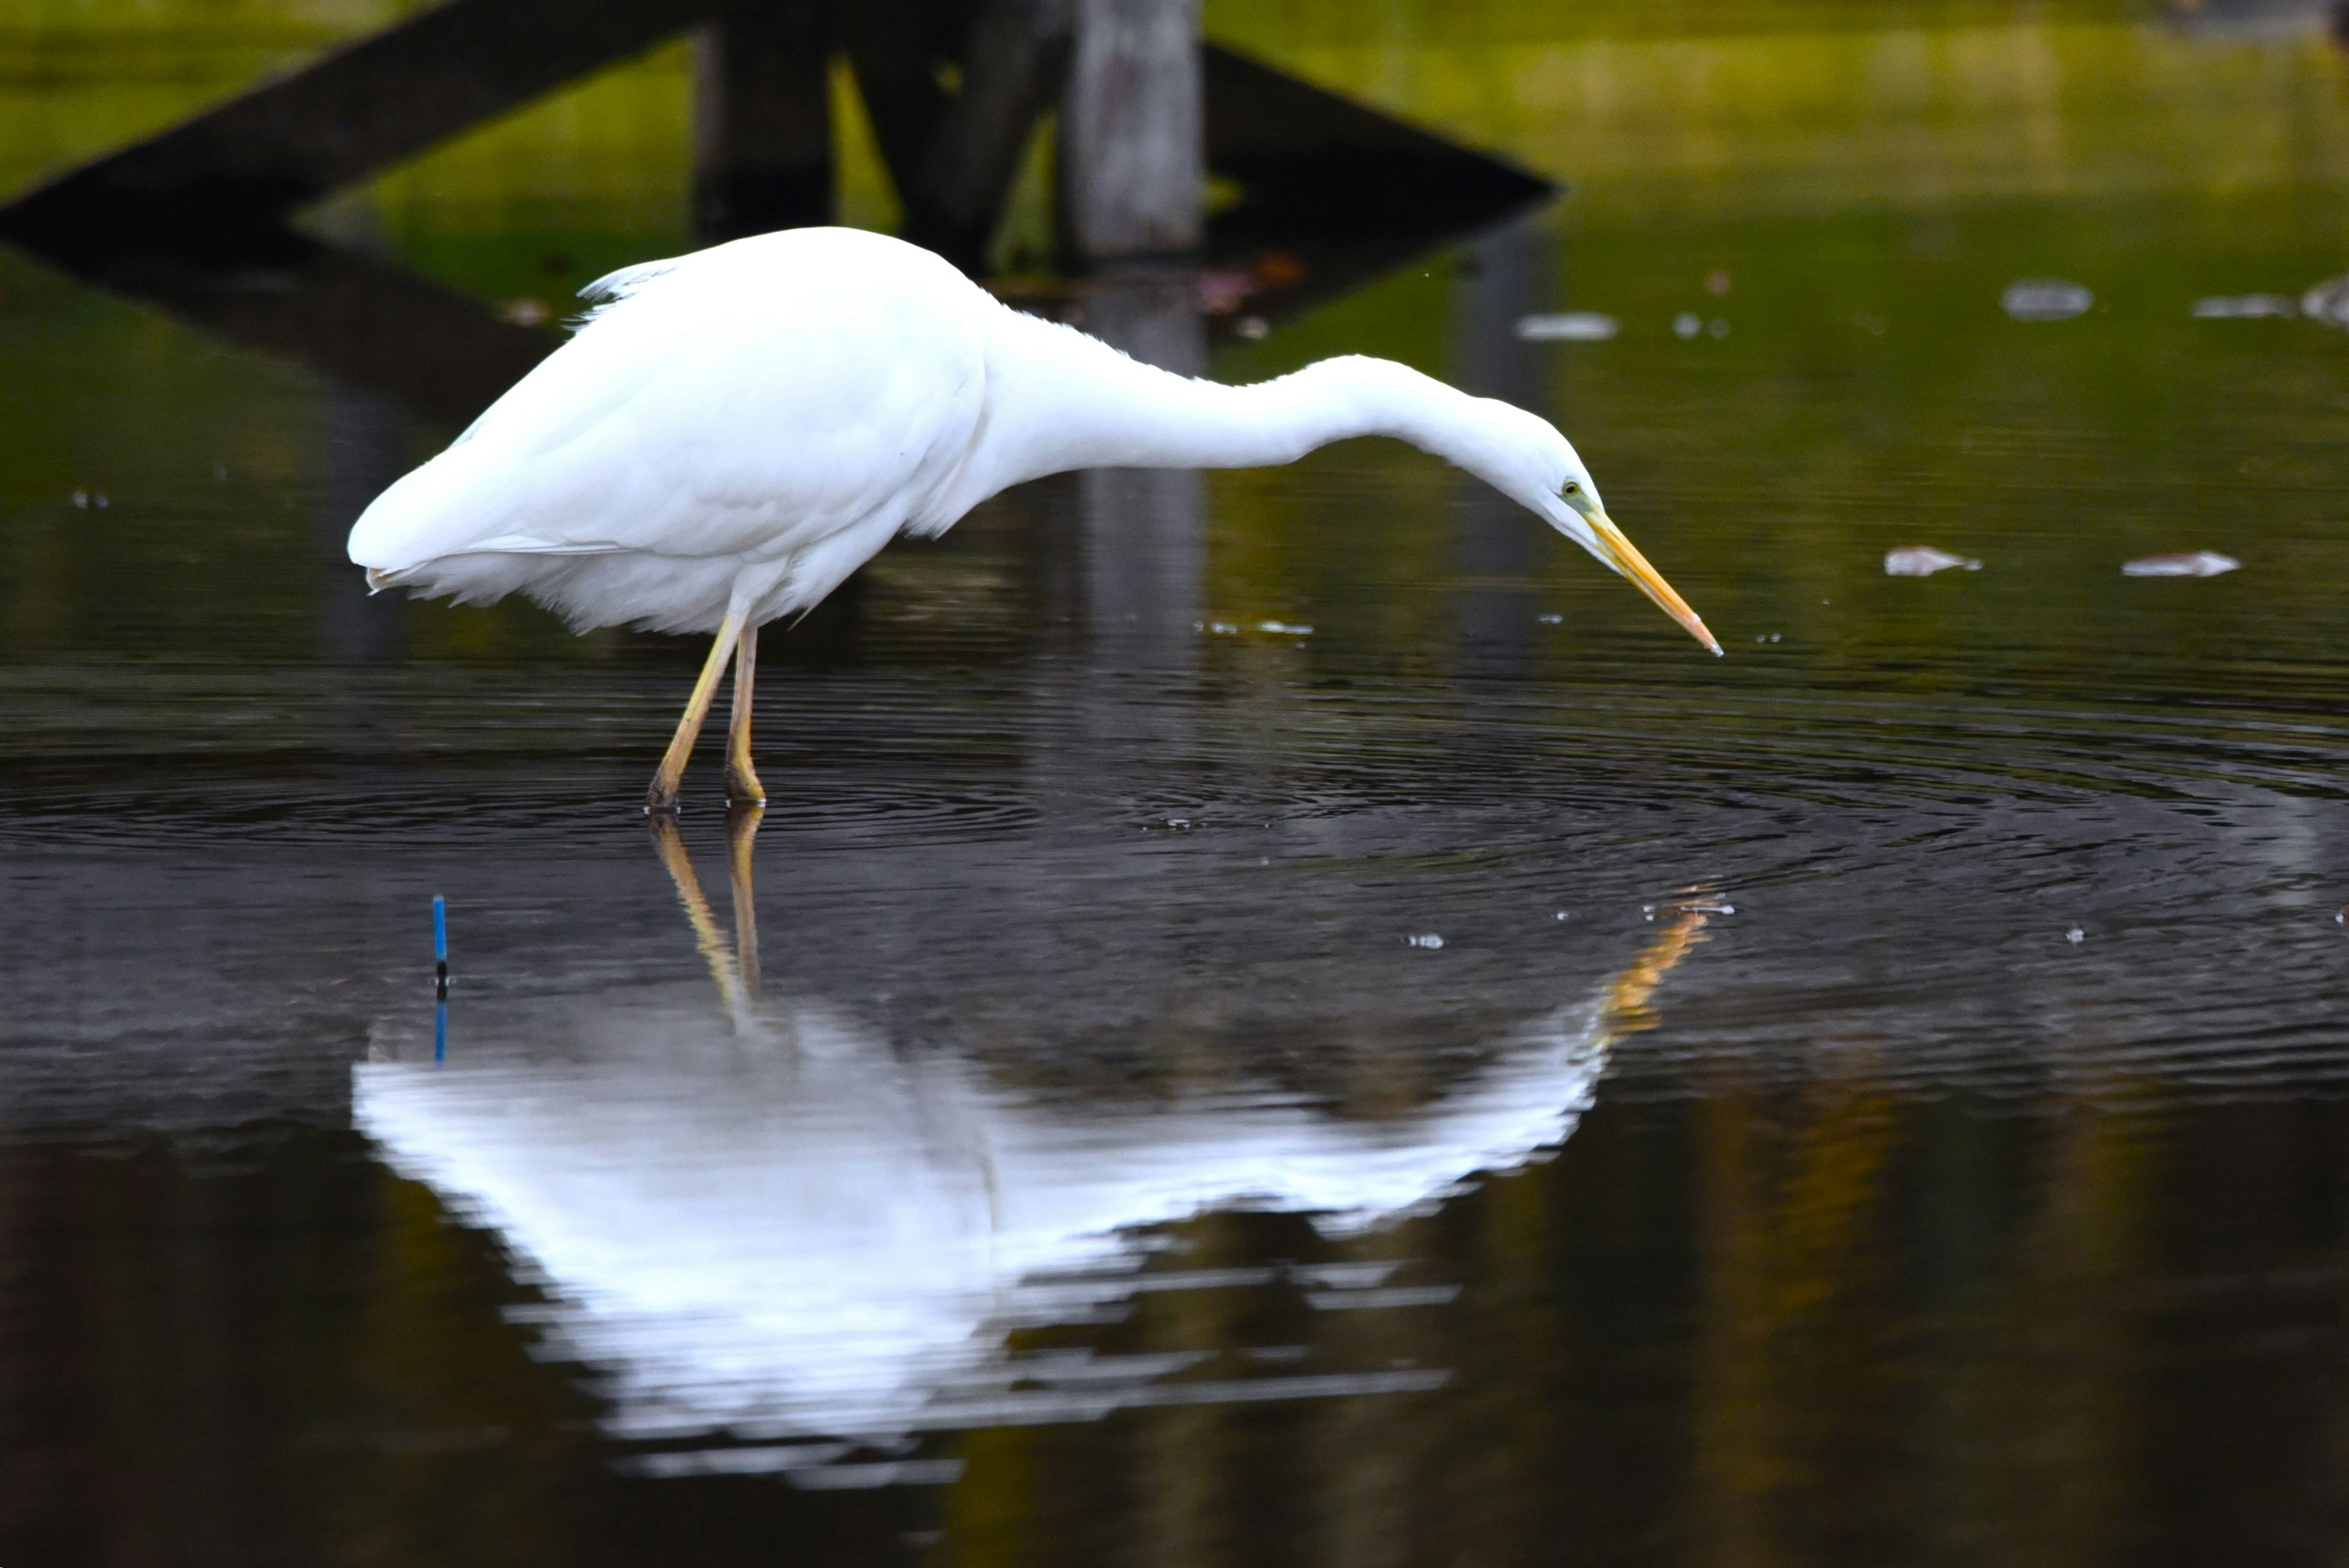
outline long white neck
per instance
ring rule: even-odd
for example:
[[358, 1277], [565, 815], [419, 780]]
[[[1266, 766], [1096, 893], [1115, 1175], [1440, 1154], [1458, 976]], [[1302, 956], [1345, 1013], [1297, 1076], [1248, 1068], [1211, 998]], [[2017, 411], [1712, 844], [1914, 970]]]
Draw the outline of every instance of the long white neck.
[[1490, 480], [1498, 469], [1495, 431], [1487, 404], [1397, 363], [1358, 356], [1329, 359], [1266, 383], [1233, 386], [1186, 378], [1140, 363], [1071, 328], [1005, 309], [991, 324], [986, 418], [955, 498], [966, 507], [1012, 484], [1058, 472], [1093, 467], [1249, 467], [1286, 464], [1330, 441], [1371, 434], [1399, 438]]

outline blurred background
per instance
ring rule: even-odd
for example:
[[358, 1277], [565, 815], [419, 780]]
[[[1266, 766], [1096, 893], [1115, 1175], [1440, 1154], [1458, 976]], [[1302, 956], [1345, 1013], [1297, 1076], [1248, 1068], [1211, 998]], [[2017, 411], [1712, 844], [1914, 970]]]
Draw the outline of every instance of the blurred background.
[[[2336, 17], [2300, 0], [1701, 0], [1667, 4], [680, 0], [17, 0], [0, 22], [0, 1556], [9, 1563], [1268, 1563], [2335, 1562], [2349, 1546], [2349, 1076], [2343, 423], [2349, 400], [2349, 61]], [[688, 641], [367, 595], [342, 542], [358, 510], [556, 345], [592, 278], [730, 235], [827, 218], [931, 243], [1008, 297], [1184, 372], [1255, 381], [1333, 353], [1376, 353], [1548, 414], [1578, 443], [1619, 520], [1723, 639], [1717, 661], [1517, 508], [1420, 452], [1356, 442], [1278, 471], [1065, 475], [1000, 496], [936, 544], [899, 544], [767, 651], [761, 824], [690, 795], [680, 836], [648, 832], [635, 802], [703, 650]], [[2130, 576], [2129, 562], [2208, 549], [2240, 564], [2213, 576]], [[448, 898], [456, 984], [435, 1007], [432, 896]], [[1918, 545], [1975, 564], [1896, 576], [1886, 555]]]

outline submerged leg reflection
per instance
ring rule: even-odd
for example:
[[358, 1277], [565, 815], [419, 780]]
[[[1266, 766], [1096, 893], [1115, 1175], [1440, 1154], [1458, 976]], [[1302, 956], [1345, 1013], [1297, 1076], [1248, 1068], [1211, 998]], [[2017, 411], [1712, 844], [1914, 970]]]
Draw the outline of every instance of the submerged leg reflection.
[[654, 814], [650, 825], [657, 852], [668, 874], [729, 1012], [739, 1023], [746, 1002], [759, 992], [759, 965], [755, 918], [752, 850], [764, 807], [754, 804], [730, 810], [728, 818], [730, 879], [736, 932], [735, 950], [730, 953], [723, 930], [703, 889], [673, 815]]

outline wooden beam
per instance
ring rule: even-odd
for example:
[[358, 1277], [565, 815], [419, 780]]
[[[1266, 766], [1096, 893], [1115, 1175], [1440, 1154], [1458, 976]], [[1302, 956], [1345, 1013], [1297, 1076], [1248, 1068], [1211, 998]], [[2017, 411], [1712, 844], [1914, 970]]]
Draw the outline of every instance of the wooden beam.
[[698, 42], [695, 110], [695, 207], [699, 232], [709, 240], [726, 240], [782, 228], [830, 223], [833, 213], [834, 162], [829, 75], [829, 40], [822, 0], [756, 0], [737, 5], [706, 27]]
[[1213, 225], [1218, 247], [1315, 241], [1417, 239], [1482, 227], [1557, 193], [1557, 186], [1489, 153], [1472, 150], [1297, 78], [1220, 45], [1202, 49], [1207, 166], [1241, 185], [1241, 202], [1217, 215]]
[[906, 200], [906, 238], [934, 248], [973, 274], [985, 271], [989, 243], [1000, 220], [1039, 115], [1060, 92], [1067, 67], [1073, 17], [1073, 0], [981, 0], [961, 51], [959, 87], [941, 113], [914, 189]]
[[212, 235], [278, 221], [293, 210], [413, 157], [430, 146], [606, 65], [629, 57], [712, 16], [723, 0], [452, 0], [239, 96], [168, 131], [62, 176], [10, 205], [0, 221], [11, 232], [77, 230], [91, 242], [138, 240], [153, 248], [201, 249]]
[[902, 202], [910, 209], [948, 99], [942, 76], [956, 64], [962, 19], [925, 0], [854, 0], [841, 5], [834, 14], [835, 36], [847, 54], [885, 164]]

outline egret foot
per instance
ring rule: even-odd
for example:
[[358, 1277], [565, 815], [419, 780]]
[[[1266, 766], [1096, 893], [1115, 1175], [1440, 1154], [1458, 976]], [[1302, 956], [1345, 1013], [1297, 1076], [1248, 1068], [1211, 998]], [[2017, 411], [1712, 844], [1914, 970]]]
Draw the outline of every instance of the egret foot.
[[744, 610], [738, 607], [730, 609], [719, 629], [681, 720], [647, 792], [646, 810], [649, 815], [672, 815], [677, 809], [683, 773], [712, 701], [718, 680], [743, 630]]
[[731, 697], [726, 785], [730, 806], [764, 805], [766, 795], [752, 762], [750, 742], [751, 716], [755, 692], [757, 627], [743, 628], [735, 650], [735, 670]]

